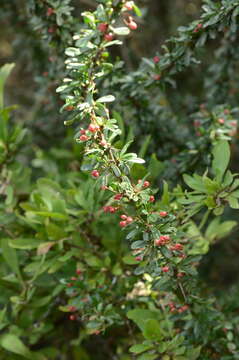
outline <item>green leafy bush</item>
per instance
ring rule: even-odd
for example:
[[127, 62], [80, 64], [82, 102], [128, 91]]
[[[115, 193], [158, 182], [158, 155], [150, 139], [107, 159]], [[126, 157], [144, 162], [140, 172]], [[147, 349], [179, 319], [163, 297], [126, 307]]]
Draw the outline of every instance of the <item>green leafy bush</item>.
[[[98, 0], [93, 11], [83, 11], [80, 21], [71, 14], [73, 8], [70, 1], [42, 0], [23, 3], [22, 17], [31, 31], [22, 33], [34, 55], [41, 49], [42, 58], [36, 57], [31, 67], [42, 96], [35, 98], [36, 111], [20, 123], [17, 106], [4, 106], [4, 86], [14, 64], [5, 64], [0, 71], [0, 243], [1, 247], [0, 286], [1, 321], [0, 350], [1, 359], [72, 360], [104, 359], [173, 360], [239, 359], [238, 316], [238, 283], [234, 272], [238, 247], [235, 240], [239, 192], [237, 140], [237, 80], [239, 1], [204, 1], [199, 19], [179, 28], [177, 34], [149, 58], [143, 58], [137, 69], [129, 70], [119, 57], [118, 46], [124, 46], [124, 36], [132, 36], [146, 17], [144, 5], [122, 0]], [[217, 261], [234, 274], [230, 284], [217, 278]], [[61, 119], [69, 128], [67, 135], [57, 122], [56, 106], [61, 105]], [[45, 121], [43, 134], [39, 134], [33, 121], [40, 118]], [[53, 105], [49, 113], [45, 99], [49, 86]], [[225, 256], [230, 249], [229, 264], [224, 266]], [[6, 5], [11, 14], [16, 10]], [[213, 60], [206, 59], [208, 51]], [[47, 73], [40, 74], [47, 65]], [[49, 131], [49, 140], [43, 137]]]

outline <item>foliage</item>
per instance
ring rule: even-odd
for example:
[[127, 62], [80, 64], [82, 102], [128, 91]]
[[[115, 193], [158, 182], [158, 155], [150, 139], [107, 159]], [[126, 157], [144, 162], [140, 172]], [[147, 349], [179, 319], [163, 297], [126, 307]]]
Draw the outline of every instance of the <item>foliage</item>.
[[[50, 75], [62, 102], [61, 112], [65, 125], [72, 127], [65, 140], [60, 132], [60, 142], [31, 147], [32, 138], [38, 139], [33, 126], [28, 130], [14, 121], [16, 106], [4, 106], [4, 84], [14, 65], [6, 64], [0, 70], [0, 218], [1, 272], [0, 285], [3, 290], [0, 297], [1, 319], [0, 353], [2, 359], [87, 359], [101, 359], [176, 360], [239, 359], [238, 316], [237, 302], [239, 285], [234, 284], [227, 294], [215, 284], [210, 288], [202, 268], [207, 255], [219, 244], [228, 241], [237, 226], [236, 213], [239, 207], [239, 179], [234, 165], [237, 141], [237, 95], [227, 94], [236, 78], [237, 47], [231, 48], [237, 37], [239, 2], [235, 0], [213, 2], [209, 0], [204, 2], [200, 19], [178, 29], [178, 33], [153, 57], [145, 59], [135, 71], [124, 70], [122, 60], [113, 57], [115, 47], [123, 45], [124, 37], [135, 32], [143, 12], [133, 1], [99, 0], [95, 11], [83, 11], [81, 24], [71, 15], [72, 7], [68, 0], [62, 2], [50, 0], [40, 2], [36, 0], [26, 4], [25, 10], [33, 15], [30, 21], [36, 31], [40, 30], [39, 46], [47, 53], [46, 47], [50, 45], [56, 60], [49, 65]], [[207, 49], [207, 41], [217, 41], [216, 57], [204, 77], [203, 91], [195, 98], [193, 107], [187, 97], [191, 89], [187, 82], [182, 94], [178, 93], [180, 76], [189, 68], [199, 66], [200, 49]], [[45, 75], [37, 80], [43, 91], [48, 84]], [[223, 90], [218, 86], [219, 70], [224, 81]], [[222, 63], [217, 55], [223, 53], [225, 58]], [[176, 111], [180, 103], [186, 110]], [[176, 100], [176, 105], [172, 106], [172, 95]], [[42, 116], [49, 121], [43, 110]]]

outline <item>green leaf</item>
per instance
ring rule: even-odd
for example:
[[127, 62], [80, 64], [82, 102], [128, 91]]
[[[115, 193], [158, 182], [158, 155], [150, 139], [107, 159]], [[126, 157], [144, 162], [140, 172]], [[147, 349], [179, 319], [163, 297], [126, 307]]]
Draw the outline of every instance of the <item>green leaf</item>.
[[158, 321], [155, 319], [150, 319], [146, 321], [144, 328], [143, 335], [144, 335], [146, 339], [154, 341], [160, 341], [163, 337], [159, 321]]
[[36, 248], [41, 244], [42, 244], [42, 241], [37, 239], [31, 238], [17, 238], [15, 239], [10, 239], [9, 242], [9, 246], [13, 248], [26, 250], [30, 250]]
[[102, 103], [107, 102], [111, 102], [115, 101], [115, 97], [112, 95], [106, 95], [108, 96], [104, 96], [96, 100], [98, 102]]
[[149, 345], [141, 344], [136, 344], [138, 345], [131, 346], [129, 350], [130, 352], [134, 353], [139, 354], [148, 350], [152, 348], [153, 346], [153, 344]]
[[138, 17], [141, 17], [142, 15], [142, 13], [138, 6], [134, 4], [133, 7], [133, 9], [135, 13]]
[[8, 333], [8, 334], [3, 335], [0, 339], [0, 344], [4, 349], [16, 354], [20, 355], [27, 359], [32, 360], [33, 360], [33, 355], [32, 353], [23, 343], [16, 335]]
[[120, 27], [116, 28], [112, 28], [112, 31], [117, 35], [121, 36], [125, 36], [129, 34], [130, 32], [129, 28], [127, 27]]
[[9, 244], [9, 240], [11, 239], [4, 238], [0, 240], [0, 241], [2, 252], [3, 257], [7, 263], [13, 271], [16, 274], [20, 277], [21, 277], [20, 272], [17, 255], [16, 250], [10, 247]]
[[3, 65], [0, 69], [0, 108], [1, 110], [4, 106], [4, 89], [5, 83], [8, 77], [12, 70], [15, 65], [14, 63], [10, 63], [12, 64], [7, 64]]
[[191, 188], [197, 191], [204, 192], [205, 192], [205, 186], [204, 186], [202, 178], [198, 176], [197, 178], [190, 176], [186, 174], [184, 174], [183, 177], [184, 180], [187, 185]]
[[217, 181], [222, 181], [223, 176], [228, 166], [230, 159], [230, 148], [228, 142], [224, 140], [220, 140], [214, 147], [213, 150], [213, 157], [212, 168], [215, 175]]

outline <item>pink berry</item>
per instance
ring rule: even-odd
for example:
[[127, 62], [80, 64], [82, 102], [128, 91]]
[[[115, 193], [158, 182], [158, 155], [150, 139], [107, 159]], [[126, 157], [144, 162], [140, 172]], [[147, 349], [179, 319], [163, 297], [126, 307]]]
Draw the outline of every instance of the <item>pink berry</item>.
[[74, 306], [69, 306], [69, 308], [68, 308], [70, 312], [74, 312], [78, 309]]
[[132, 11], [133, 10], [134, 2], [133, 1], [129, 1], [124, 4], [124, 8], [128, 10], [128, 11]]
[[54, 13], [54, 9], [52, 8], [48, 8], [47, 11], [46, 15], [49, 16], [50, 16]]
[[121, 215], [120, 217], [122, 220], [126, 220], [127, 219], [127, 215], [123, 215], [125, 214]]
[[105, 34], [104, 39], [107, 41], [111, 41], [115, 38], [114, 37], [113, 33], [107, 33], [109, 34]]
[[162, 217], [166, 217], [168, 214], [169, 213], [165, 211], [161, 211], [160, 213], [159, 211], [159, 215]]
[[77, 275], [81, 275], [82, 273], [83, 272], [79, 269], [77, 269], [76, 272]]
[[153, 77], [153, 79], [157, 81], [161, 79], [161, 75], [157, 74], [154, 74]]
[[114, 197], [115, 200], [122, 200], [120, 199], [124, 196], [121, 194], [116, 194]]
[[156, 239], [155, 241], [155, 245], [158, 246], [159, 246], [163, 245], [162, 241], [160, 239]]
[[98, 178], [100, 175], [98, 171], [97, 170], [93, 170], [91, 173], [92, 176], [96, 178]]
[[165, 266], [161, 268], [162, 272], [166, 272], [165, 273], [169, 272], [169, 270], [170, 270], [168, 266]]
[[73, 281], [76, 281], [78, 279], [75, 277], [71, 277], [72, 282]]
[[128, 224], [133, 222], [133, 218], [131, 217], [127, 217], [126, 221], [127, 221]]
[[105, 33], [107, 31], [108, 25], [109, 24], [103, 23], [102, 23], [98, 25], [98, 30], [103, 33]]
[[102, 189], [103, 191], [108, 189], [108, 187], [104, 185], [102, 185], [101, 187], [101, 191]]
[[168, 242], [169, 240], [170, 242], [170, 236], [168, 235], [161, 235], [160, 238], [160, 240]]
[[99, 126], [97, 125], [91, 124], [88, 126], [88, 130], [93, 133], [97, 132], [99, 130]]
[[161, 59], [157, 56], [156, 55], [153, 59], [154, 63], [157, 64], [160, 60]]
[[117, 209], [111, 206], [109, 206], [109, 212], [111, 213], [115, 213], [116, 210]]
[[150, 196], [149, 201], [150, 202], [152, 203], [155, 202], [155, 198], [152, 194], [152, 196]]
[[105, 140], [101, 140], [100, 144], [102, 147], [106, 147], [107, 146], [107, 142]]
[[144, 188], [148, 188], [150, 185], [149, 181], [144, 181], [143, 186]]
[[140, 256], [138, 256], [136, 257], [135, 258], [136, 261], [141, 261], [142, 259], [142, 257]]
[[185, 276], [185, 273], [181, 272], [177, 273], [177, 278], [181, 278], [181, 277]]
[[136, 30], [138, 26], [136, 22], [135, 21], [131, 21], [128, 23], [128, 27], [132, 30]]
[[81, 129], [80, 132], [81, 135], [85, 135], [86, 131], [83, 129]]
[[218, 123], [223, 125], [225, 122], [226, 121], [222, 118], [220, 118], [216, 121], [218, 121]]
[[79, 139], [81, 140], [79, 141], [87, 141], [89, 139], [88, 136], [84, 135], [81, 135]]
[[72, 321], [76, 320], [76, 316], [75, 315], [71, 315], [70, 314], [69, 319]]
[[119, 224], [122, 229], [124, 227], [127, 226], [127, 222], [125, 221], [120, 221], [120, 222]]

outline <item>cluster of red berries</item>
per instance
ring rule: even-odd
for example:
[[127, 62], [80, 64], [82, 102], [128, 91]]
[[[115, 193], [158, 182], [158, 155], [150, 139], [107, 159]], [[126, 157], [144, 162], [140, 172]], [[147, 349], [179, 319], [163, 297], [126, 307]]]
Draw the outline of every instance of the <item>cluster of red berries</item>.
[[103, 35], [104, 33], [104, 40], [107, 41], [112, 41], [114, 38], [114, 34], [111, 32], [106, 33], [108, 29], [108, 24], [106, 23], [101, 23], [98, 25], [98, 29]]
[[193, 31], [195, 33], [199, 31], [202, 27], [203, 26], [200, 22], [195, 28]]
[[122, 219], [119, 224], [121, 228], [123, 228], [132, 223], [133, 222], [133, 218], [124, 214], [119, 217]]
[[107, 213], [115, 213], [118, 209], [118, 207], [108, 206], [104, 206], [103, 209], [104, 212]]
[[143, 185], [142, 182], [141, 178], [139, 181], [138, 179], [138, 184], [141, 184], [142, 184], [142, 186], [144, 189], [148, 188], [150, 186], [150, 182], [149, 181], [145, 181], [144, 180]]
[[170, 242], [171, 238], [169, 235], [162, 235], [157, 239], [155, 240], [155, 244], [156, 246], [160, 246], [165, 245]]
[[[79, 140], [84, 142], [85, 141], [86, 141], [90, 139], [90, 135], [93, 134], [97, 133], [100, 129], [100, 127], [96, 124], [91, 124], [87, 127], [89, 128], [86, 130], [85, 129], [81, 129], [80, 132], [81, 136], [80, 134]], [[88, 129], [88, 134], [87, 136], [87, 131]]]
[[172, 303], [169, 303], [168, 305], [170, 309], [171, 314], [172, 313], [179, 312], [177, 313], [182, 313], [188, 310], [189, 308], [189, 306], [187, 305], [185, 305], [181, 307], [177, 307], [175, 303], [174, 305], [173, 301]]
[[172, 251], [182, 251], [183, 249], [183, 245], [179, 243], [176, 244], [171, 246], [170, 249]]

